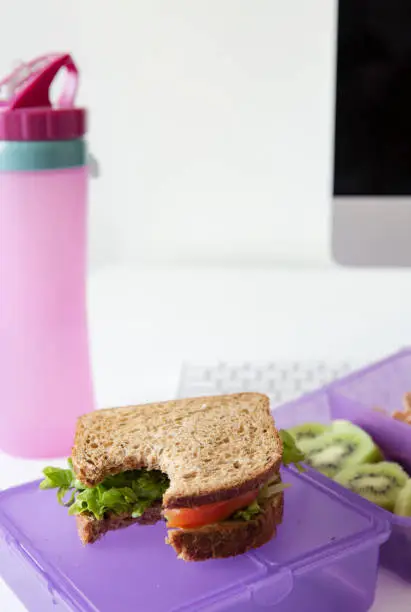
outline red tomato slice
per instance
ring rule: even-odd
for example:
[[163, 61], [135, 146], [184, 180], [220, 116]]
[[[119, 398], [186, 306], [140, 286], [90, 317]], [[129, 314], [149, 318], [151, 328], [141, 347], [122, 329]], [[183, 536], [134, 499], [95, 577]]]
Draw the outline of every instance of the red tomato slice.
[[167, 522], [167, 526], [173, 528], [193, 528], [202, 526], [221, 521], [227, 518], [237, 510], [244, 508], [251, 504], [258, 497], [258, 490], [255, 490], [226, 501], [218, 502], [191, 508], [179, 508], [166, 510], [165, 515]]

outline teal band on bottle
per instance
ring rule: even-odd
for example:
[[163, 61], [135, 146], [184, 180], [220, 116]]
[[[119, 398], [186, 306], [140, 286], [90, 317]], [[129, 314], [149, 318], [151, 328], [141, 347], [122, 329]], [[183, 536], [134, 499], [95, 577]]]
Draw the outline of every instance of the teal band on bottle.
[[87, 159], [86, 142], [81, 138], [72, 140], [60, 141], [44, 141], [40, 142], [34, 141], [4, 141], [0, 142], [0, 172], [19, 171], [31, 171], [52, 170], [76, 167], [86, 165]]

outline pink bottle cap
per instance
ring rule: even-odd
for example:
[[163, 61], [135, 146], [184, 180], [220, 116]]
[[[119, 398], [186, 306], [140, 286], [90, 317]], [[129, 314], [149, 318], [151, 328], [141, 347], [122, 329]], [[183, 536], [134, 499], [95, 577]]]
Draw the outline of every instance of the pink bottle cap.
[[[40, 57], [17, 69], [7, 77], [0, 82], [0, 89], [6, 88], [9, 92], [9, 97], [4, 101], [0, 101], [0, 141], [33, 141], [66, 140], [81, 138], [86, 133], [86, 111], [82, 108], [75, 108], [74, 103], [78, 85], [78, 70], [69, 54], [56, 54]], [[49, 96], [49, 92], [52, 82], [61, 68], [66, 68], [63, 86], [56, 104], [52, 107]]]

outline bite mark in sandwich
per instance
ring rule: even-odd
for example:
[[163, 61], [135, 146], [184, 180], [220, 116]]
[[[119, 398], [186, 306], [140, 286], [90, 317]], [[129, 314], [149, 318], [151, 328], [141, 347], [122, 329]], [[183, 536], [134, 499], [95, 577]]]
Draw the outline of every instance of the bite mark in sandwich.
[[181, 559], [194, 560], [233, 556], [262, 545], [272, 538], [282, 520], [284, 484], [280, 480], [279, 469], [281, 464], [298, 463], [304, 458], [287, 432], [276, 430], [267, 396], [255, 393], [243, 393], [233, 395], [191, 399], [96, 411], [79, 418], [71, 459], [67, 470], [49, 467], [44, 470], [45, 478], [40, 485], [42, 489], [57, 488], [58, 501], [67, 506], [69, 514], [75, 515], [80, 537], [85, 544], [94, 542], [106, 532], [136, 523], [149, 524], [165, 519], [169, 528], [167, 542], [173, 546]]

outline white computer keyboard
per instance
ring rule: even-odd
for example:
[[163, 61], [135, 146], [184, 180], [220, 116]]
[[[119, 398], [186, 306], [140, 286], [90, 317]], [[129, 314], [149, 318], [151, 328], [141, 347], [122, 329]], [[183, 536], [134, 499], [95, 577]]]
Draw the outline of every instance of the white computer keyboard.
[[227, 363], [223, 362], [212, 365], [204, 365], [189, 363], [183, 366], [180, 379], [179, 392], [179, 397], [184, 397], [252, 391], [266, 393], [270, 398], [271, 406], [274, 407], [296, 398], [350, 372], [359, 365], [342, 361], [338, 363], [326, 363], [321, 361], [305, 362], [289, 362], [275, 361], [260, 363], [253, 362], [237, 363]]

